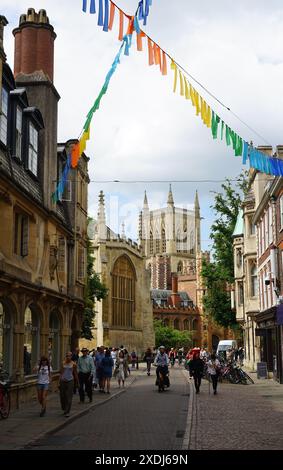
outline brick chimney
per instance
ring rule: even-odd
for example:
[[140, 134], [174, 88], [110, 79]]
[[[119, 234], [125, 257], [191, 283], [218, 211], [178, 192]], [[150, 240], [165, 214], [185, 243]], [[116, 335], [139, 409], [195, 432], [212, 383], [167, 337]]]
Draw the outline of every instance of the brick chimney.
[[176, 273], [172, 273], [172, 292], [171, 296], [172, 304], [174, 307], [178, 307], [180, 304], [180, 297], [178, 293], [178, 277]]
[[54, 41], [56, 37], [53, 26], [49, 24], [49, 18], [47, 17], [46, 10], [41, 9], [37, 14], [33, 8], [29, 8], [26, 14], [20, 15], [19, 27], [13, 30], [15, 40], [14, 71], [15, 79], [20, 74], [28, 75], [37, 72], [42, 72], [53, 83], [54, 67]]
[[14, 73], [17, 86], [25, 88], [28, 96], [29, 106], [33, 106], [39, 109], [43, 118], [45, 129], [39, 134], [39, 150], [40, 154], [39, 171], [39, 176], [43, 189], [44, 205], [49, 209], [54, 208], [54, 204], [51, 199], [51, 195], [55, 188], [55, 182], [57, 179], [57, 138], [58, 104], [60, 97], [53, 83], [54, 49], [54, 41], [56, 37], [53, 26], [49, 24], [49, 19], [45, 10], [40, 10], [37, 14], [33, 8], [29, 8], [26, 14], [20, 16], [19, 26], [13, 32], [15, 39], [15, 56]]

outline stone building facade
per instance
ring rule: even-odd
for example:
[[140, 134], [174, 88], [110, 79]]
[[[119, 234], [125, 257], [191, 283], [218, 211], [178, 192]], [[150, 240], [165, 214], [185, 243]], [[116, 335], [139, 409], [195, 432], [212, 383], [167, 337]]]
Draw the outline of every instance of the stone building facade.
[[191, 210], [175, 207], [172, 190], [170, 186], [166, 208], [150, 211], [146, 193], [144, 199], [143, 209], [140, 215], [139, 226], [139, 242], [145, 256], [147, 266], [151, 273], [151, 287], [154, 289], [171, 289], [171, 273], [176, 271], [179, 275], [191, 273], [196, 271], [196, 256], [200, 249], [200, 208], [197, 192], [195, 197], [194, 210]]
[[82, 339], [80, 344], [92, 349], [100, 345], [115, 347], [122, 345], [129, 350], [135, 350], [140, 356], [148, 347], [152, 348], [155, 343], [153, 325], [153, 315], [150, 294], [150, 276], [145, 264], [145, 260], [141, 250], [136, 243], [126, 239], [125, 234], [121, 237], [109, 229], [106, 224], [104, 199], [104, 195], [100, 191], [98, 216], [93, 236], [92, 245], [95, 271], [100, 275], [101, 280], [108, 289], [108, 294], [106, 299], [96, 303], [95, 308], [96, 312], [95, 327], [93, 333], [94, 339], [90, 342]]
[[[59, 95], [53, 83], [53, 68], [55, 32], [44, 10], [37, 12], [30, 8], [26, 15], [21, 16], [19, 26], [13, 32], [15, 39], [15, 69], [13, 74], [5, 59], [2, 38], [0, 42], [1, 83], [0, 150], [0, 211], [2, 218], [0, 230], [0, 362], [12, 379], [12, 406], [18, 406], [36, 393], [36, 378], [33, 371], [41, 355], [49, 355], [54, 372], [54, 381], [66, 351], [78, 344], [84, 307], [84, 292], [86, 277], [86, 263], [88, 159], [83, 154], [78, 169], [72, 171], [62, 201], [53, 202], [51, 196], [61, 175], [63, 166], [74, 140], [57, 145], [57, 114]], [[0, 39], [7, 19], [0, 17]]]

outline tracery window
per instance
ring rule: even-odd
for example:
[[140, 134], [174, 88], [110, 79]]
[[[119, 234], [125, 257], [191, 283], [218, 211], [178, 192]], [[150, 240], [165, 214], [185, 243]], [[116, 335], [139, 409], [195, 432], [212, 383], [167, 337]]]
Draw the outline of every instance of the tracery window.
[[134, 327], [135, 295], [135, 271], [129, 259], [125, 256], [121, 256], [115, 263], [112, 275], [112, 314], [113, 312], [112, 320], [113, 326], [128, 327]]

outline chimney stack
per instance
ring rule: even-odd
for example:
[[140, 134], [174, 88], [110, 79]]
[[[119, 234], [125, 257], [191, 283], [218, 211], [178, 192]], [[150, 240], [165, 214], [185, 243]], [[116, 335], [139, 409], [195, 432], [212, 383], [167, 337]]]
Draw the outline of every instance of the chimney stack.
[[14, 74], [16, 79], [19, 74], [29, 75], [38, 72], [42, 72], [49, 81], [53, 82], [54, 70], [54, 41], [56, 37], [53, 26], [49, 24], [49, 18], [47, 17], [46, 10], [41, 9], [37, 14], [33, 8], [29, 8], [26, 14], [21, 15], [19, 25], [19, 27], [14, 29], [13, 32], [15, 39]]

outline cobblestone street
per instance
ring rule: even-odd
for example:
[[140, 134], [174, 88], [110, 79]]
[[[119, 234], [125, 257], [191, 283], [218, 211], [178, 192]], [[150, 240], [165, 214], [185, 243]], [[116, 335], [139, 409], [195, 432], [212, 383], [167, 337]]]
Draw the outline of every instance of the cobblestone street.
[[189, 449], [196, 450], [232, 449], [241, 450], [266, 450], [283, 449], [283, 386], [270, 380], [260, 381], [254, 378], [254, 374], [250, 374], [255, 380], [255, 385], [242, 385], [220, 384], [218, 395], [209, 394], [209, 386], [207, 381], [203, 381], [200, 395], [194, 395], [193, 402], [193, 412], [192, 429]]
[[1, 421], [1, 436], [0, 449], [49, 449], [136, 450], [225, 450], [283, 450], [283, 386], [272, 380], [258, 380], [251, 374], [255, 381], [255, 385], [244, 385], [220, 384], [218, 394], [213, 396], [206, 380], [202, 381], [200, 395], [195, 394], [192, 380], [188, 382], [188, 373], [177, 366], [170, 370], [171, 386], [165, 393], [159, 394], [154, 384], [155, 380], [154, 373], [148, 378], [142, 364], [140, 370], [133, 372], [125, 390], [120, 394], [114, 379], [112, 385], [111, 400], [94, 391], [94, 404], [80, 407], [75, 399], [71, 417], [67, 420], [61, 416], [57, 394], [50, 395], [48, 413], [44, 419], [39, 418], [36, 404], [14, 413], [5, 421]]

